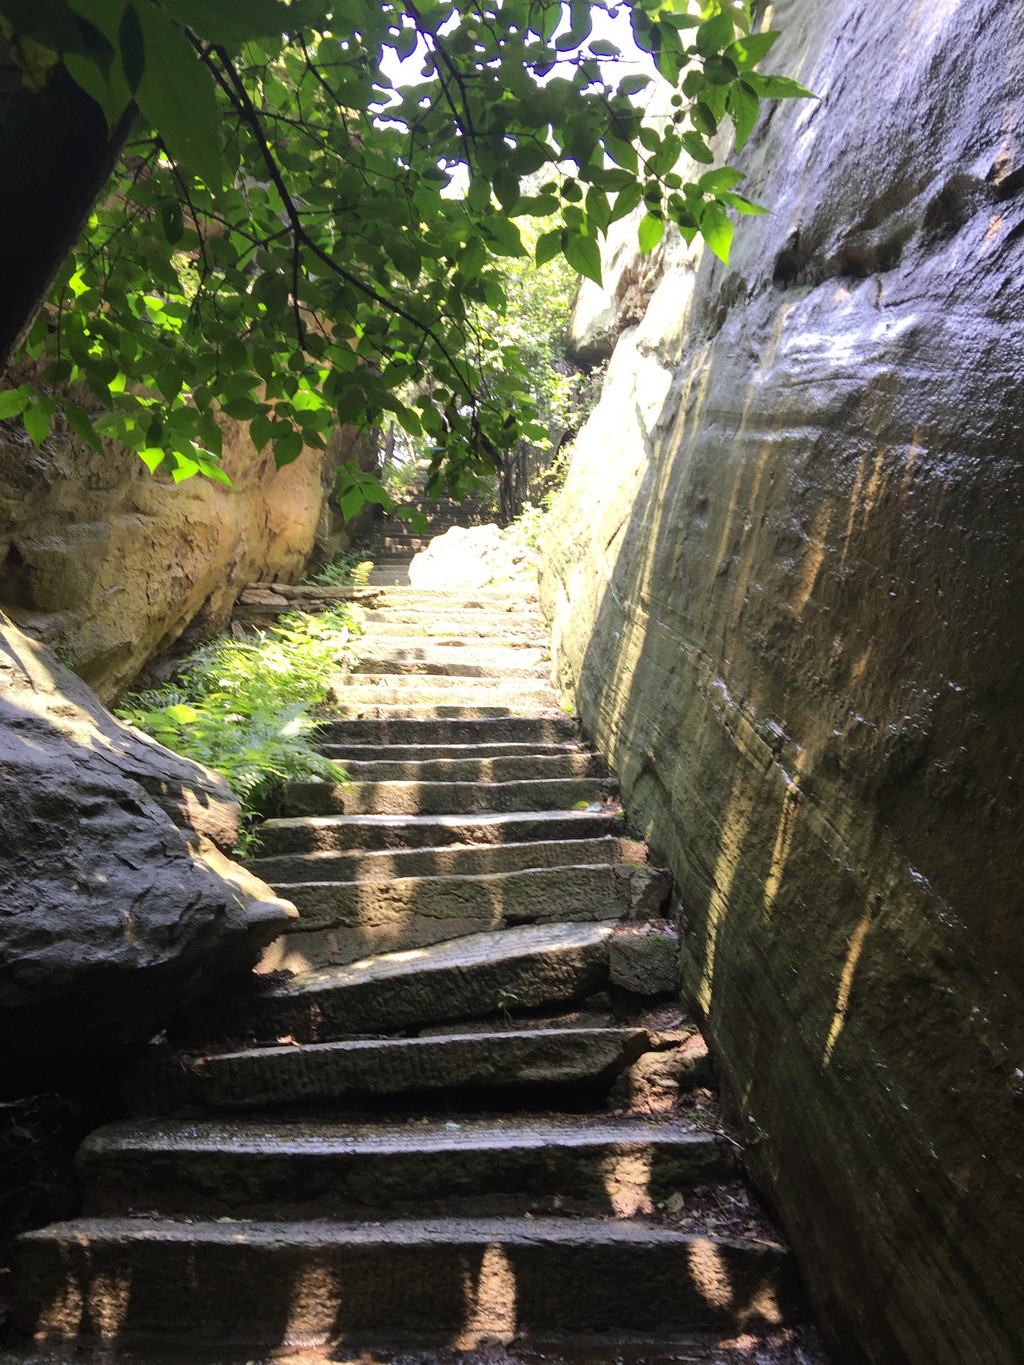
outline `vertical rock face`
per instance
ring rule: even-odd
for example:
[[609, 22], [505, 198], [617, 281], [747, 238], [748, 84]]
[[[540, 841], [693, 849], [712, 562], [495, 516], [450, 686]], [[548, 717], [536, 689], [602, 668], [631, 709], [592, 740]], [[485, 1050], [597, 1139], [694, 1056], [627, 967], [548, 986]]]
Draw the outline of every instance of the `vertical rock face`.
[[784, 1219], [835, 1342], [879, 1365], [1019, 1362], [1024, 1334], [1020, 1260], [1024, 1237], [1024, 922], [1018, 869], [1022, 808], [1024, 593], [1024, 102], [1024, 6], [1017, 0], [874, 6], [859, 0], [779, 0], [771, 24], [784, 32], [772, 60], [821, 96], [775, 109], [738, 163], [772, 217], [742, 222], [728, 272], [710, 257], [677, 249], [642, 321], [618, 342], [603, 400], [580, 441], [542, 582], [563, 681], [574, 688], [584, 721], [621, 775], [630, 810], [678, 877], [688, 920], [687, 972], [751, 1140], [747, 1159]]
[[30, 633], [53, 647], [107, 701], [137, 676], [141, 667], [179, 640], [181, 648], [223, 628], [242, 586], [258, 578], [295, 582], [304, 572], [322, 523], [335, 464], [359, 454], [350, 430], [338, 431], [326, 455], [309, 449], [295, 462], [277, 471], [271, 453], [256, 453], [243, 425], [224, 418], [224, 467], [234, 483], [230, 489], [198, 477], [178, 485], [150, 476], [136, 455], [110, 444], [102, 457], [64, 428], [35, 449], [17, 419], [0, 423], [0, 604]]

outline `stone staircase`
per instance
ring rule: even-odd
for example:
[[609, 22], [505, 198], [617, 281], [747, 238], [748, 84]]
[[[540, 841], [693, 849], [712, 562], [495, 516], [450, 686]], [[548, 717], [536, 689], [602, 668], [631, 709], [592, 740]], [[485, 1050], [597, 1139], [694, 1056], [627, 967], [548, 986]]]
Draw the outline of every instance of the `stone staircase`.
[[[323, 726], [324, 751], [347, 768], [350, 782], [291, 784], [283, 817], [265, 822], [253, 869], [299, 907], [301, 917], [255, 972], [187, 1016], [135, 1068], [126, 1089], [127, 1118], [92, 1133], [79, 1153], [85, 1216], [23, 1237], [14, 1317], [22, 1336], [47, 1351], [95, 1346], [244, 1358], [284, 1346], [337, 1351], [505, 1345], [598, 1359], [671, 1351], [682, 1361], [733, 1360], [721, 1338], [783, 1353], [802, 1312], [791, 1258], [748, 1196], [711, 1092], [706, 1047], [675, 1004], [675, 933], [664, 918], [670, 884], [625, 827], [614, 779], [547, 684], [546, 635], [529, 592], [426, 593], [391, 585], [344, 592], [367, 606], [363, 661], [335, 682], [336, 714]], [[818, 1361], [818, 1355], [757, 1355], [758, 1360]]]

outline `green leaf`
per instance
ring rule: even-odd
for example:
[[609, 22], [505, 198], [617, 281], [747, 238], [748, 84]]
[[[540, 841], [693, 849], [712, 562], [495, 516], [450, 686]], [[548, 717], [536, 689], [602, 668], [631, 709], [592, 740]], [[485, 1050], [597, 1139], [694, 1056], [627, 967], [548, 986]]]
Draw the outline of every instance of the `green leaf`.
[[662, 218], [647, 214], [641, 221], [638, 228], [638, 238], [641, 254], [646, 256], [657, 246], [663, 237], [665, 225]]
[[696, 32], [696, 45], [700, 55], [707, 56], [720, 52], [733, 42], [735, 35], [735, 28], [732, 14], [726, 11], [712, 17], [701, 24]]
[[87, 413], [78, 405], [65, 399], [64, 406], [64, 414], [68, 425], [73, 432], [88, 443], [98, 454], [104, 454], [104, 449], [100, 437], [94, 429]]
[[0, 420], [20, 415], [25, 409], [31, 398], [31, 391], [26, 385], [17, 388], [5, 390], [0, 395]]
[[777, 99], [781, 98], [814, 97], [812, 92], [796, 80], [786, 76], [764, 76], [754, 73], [747, 73], [745, 79], [755, 93], [763, 98]]
[[292, 462], [301, 455], [304, 445], [302, 433], [296, 431], [292, 431], [274, 441], [274, 453], [275, 465], [279, 468]]
[[602, 281], [600, 250], [597, 240], [591, 237], [570, 233], [565, 240], [564, 254], [569, 265], [580, 274], [600, 285]]
[[154, 474], [163, 462], [166, 456], [166, 452], [160, 448], [151, 448], [147, 447], [140, 449], [136, 452], [151, 474]]
[[608, 222], [613, 223], [628, 215], [641, 203], [643, 196], [643, 187], [639, 180], [634, 180], [620, 191], [617, 196]]
[[137, 90], [143, 74], [145, 62], [145, 50], [142, 30], [137, 12], [134, 4], [128, 4], [124, 11], [119, 29], [118, 40], [122, 64], [129, 89], [134, 94]]
[[297, 15], [279, 0], [162, 0], [162, 8], [199, 36], [217, 44], [241, 42], [260, 37], [272, 37], [292, 31], [297, 25]]
[[22, 416], [26, 431], [36, 447], [39, 448], [49, 433], [53, 414], [58, 400], [54, 397], [38, 398], [33, 404], [25, 409]]
[[184, 233], [184, 224], [181, 204], [176, 199], [166, 198], [159, 204], [159, 212], [162, 230], [167, 241], [170, 245], [176, 245], [181, 239]]
[[769, 51], [780, 35], [778, 31], [766, 31], [761, 33], [746, 35], [737, 40], [724, 50], [724, 55], [741, 71], [747, 70], [757, 64]]
[[767, 214], [769, 210], [746, 199], [742, 196], [729, 192], [720, 192], [718, 196], [721, 200], [745, 215], [762, 215]]
[[731, 88], [727, 97], [727, 108], [734, 125], [737, 151], [742, 149], [756, 125], [759, 113], [759, 102], [757, 94], [745, 83], [741, 81]]
[[627, 97], [644, 90], [650, 83], [650, 76], [634, 74], [625, 76], [618, 84], [618, 95]]
[[744, 178], [742, 173], [734, 168], [726, 166], [712, 170], [701, 175], [697, 182], [697, 187], [703, 194], [714, 195], [729, 190]]
[[147, 59], [136, 97], [140, 109], [162, 137], [175, 160], [196, 172], [211, 190], [219, 190], [223, 182], [223, 166], [219, 152], [220, 118], [212, 78], [187, 37], [150, 3], [144, 3], [138, 11], [147, 51], [156, 60]]
[[542, 234], [538, 239], [535, 249], [535, 262], [538, 267], [542, 266], [559, 254], [563, 248], [562, 241], [563, 235], [562, 231], [556, 229]]
[[685, 149], [694, 161], [704, 164], [712, 164], [715, 158], [701, 136], [695, 132], [687, 132], [681, 135], [681, 140]]
[[712, 251], [724, 264], [728, 265], [730, 247], [734, 230], [732, 222], [720, 206], [713, 202], [705, 206], [700, 219], [700, 233]]

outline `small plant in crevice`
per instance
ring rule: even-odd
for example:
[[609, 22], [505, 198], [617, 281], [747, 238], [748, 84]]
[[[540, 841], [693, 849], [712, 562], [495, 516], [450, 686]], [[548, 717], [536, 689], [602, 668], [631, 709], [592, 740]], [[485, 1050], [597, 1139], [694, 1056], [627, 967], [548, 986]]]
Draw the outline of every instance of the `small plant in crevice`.
[[[197, 650], [182, 666], [174, 684], [129, 696], [116, 713], [176, 752], [202, 763], [225, 777], [242, 806], [244, 825], [273, 812], [283, 782], [313, 778], [336, 783], [347, 779], [343, 769], [318, 753], [311, 737], [318, 724], [313, 710], [328, 698], [332, 676], [352, 656], [352, 639], [362, 631], [356, 611], [344, 603], [320, 615], [289, 614], [268, 630], [249, 637], [219, 639]], [[243, 852], [251, 836], [243, 835], [239, 848]]]

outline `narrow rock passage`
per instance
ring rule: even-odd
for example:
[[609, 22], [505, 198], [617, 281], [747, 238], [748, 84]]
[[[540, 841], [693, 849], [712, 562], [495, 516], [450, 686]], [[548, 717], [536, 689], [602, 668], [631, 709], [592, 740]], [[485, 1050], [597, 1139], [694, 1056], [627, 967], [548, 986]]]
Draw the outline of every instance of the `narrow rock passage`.
[[[615, 781], [600, 756], [588, 751], [548, 683], [545, 632], [531, 591], [424, 592], [400, 585], [358, 590], [368, 608], [363, 663], [335, 681], [336, 715], [323, 726], [324, 752], [348, 768], [350, 784], [292, 783], [284, 817], [266, 822], [253, 869], [298, 906], [302, 918], [269, 951], [261, 969], [177, 1023], [171, 1045], [154, 1046], [128, 1081], [129, 1118], [93, 1133], [79, 1153], [86, 1216], [23, 1237], [17, 1322], [43, 1346], [100, 1344], [198, 1351], [289, 1347], [474, 1348], [487, 1344], [563, 1353], [676, 1351], [680, 1360], [733, 1360], [721, 1339], [783, 1353], [758, 1358], [811, 1362], [811, 1354], [786, 1355], [801, 1314], [793, 1263], [741, 1185], [734, 1141], [720, 1129], [703, 1041], [675, 1004], [675, 938], [666, 920], [669, 881], [625, 828]], [[274, 596], [315, 606], [331, 590], [254, 589], [244, 609], [265, 614]], [[392, 537], [389, 574], [408, 561], [416, 543]]]

